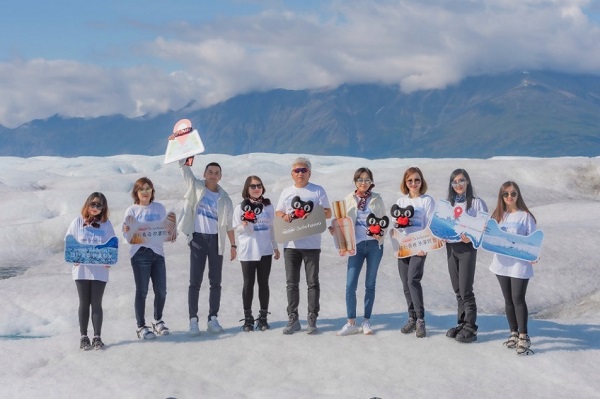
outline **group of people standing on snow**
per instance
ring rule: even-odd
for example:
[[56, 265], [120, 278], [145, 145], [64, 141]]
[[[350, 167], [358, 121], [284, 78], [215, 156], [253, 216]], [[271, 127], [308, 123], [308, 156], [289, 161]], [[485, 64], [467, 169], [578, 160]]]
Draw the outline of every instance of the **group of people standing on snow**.
[[[182, 216], [177, 227], [187, 238], [190, 251], [190, 282], [188, 290], [189, 332], [193, 335], [200, 334], [198, 311], [199, 293], [207, 263], [210, 289], [207, 330], [213, 334], [224, 331], [218, 320], [221, 295], [223, 257], [228, 248], [230, 260], [240, 259], [243, 278], [242, 296], [244, 331], [269, 330], [269, 281], [272, 259], [279, 259], [280, 255], [273, 228], [275, 217], [289, 223], [295, 218], [293, 201], [298, 198], [322, 207], [327, 220], [332, 216], [331, 206], [324, 188], [309, 181], [312, 170], [311, 161], [301, 156], [291, 163], [292, 185], [283, 190], [276, 205], [265, 197], [266, 187], [258, 175], [247, 176], [242, 191], [243, 201], [235, 206], [230, 197], [219, 184], [222, 177], [222, 167], [214, 161], [206, 165], [202, 179], [195, 177], [191, 168], [193, 158], [181, 161], [180, 166], [186, 187]], [[362, 166], [353, 175], [354, 189], [344, 198], [347, 214], [354, 224], [356, 251], [347, 261], [346, 296], [347, 322], [336, 335], [343, 336], [359, 333], [368, 335], [374, 333], [370, 321], [374, 304], [377, 273], [383, 254], [383, 235], [367, 234], [367, 218], [371, 213], [380, 218], [389, 213], [381, 196], [373, 191], [375, 181], [371, 169]], [[163, 244], [131, 245], [130, 256], [136, 290], [134, 307], [137, 324], [136, 334], [141, 340], [169, 334], [169, 330], [162, 318], [166, 297], [166, 271]], [[285, 335], [301, 330], [299, 315], [300, 275], [303, 264], [306, 278], [308, 310], [306, 333], [316, 334], [320, 305], [319, 265], [321, 248], [321, 234], [314, 234], [282, 244], [286, 281], [288, 324], [282, 329]], [[460, 242], [446, 242], [448, 271], [457, 302], [457, 323], [445, 335], [463, 344], [477, 340], [477, 307], [473, 289], [477, 252], [467, 236], [462, 235]], [[504, 344], [520, 353], [531, 353], [527, 328], [528, 314], [525, 296], [529, 279], [533, 276], [532, 263], [496, 254], [489, 269], [496, 274], [503, 294], [510, 335]], [[108, 275], [109, 265], [73, 264], [72, 273], [79, 295], [80, 349], [101, 348], [102, 298]], [[407, 304], [408, 319], [400, 332], [421, 338], [426, 336], [425, 311], [421, 281], [427, 254], [422, 251], [416, 255], [398, 259], [398, 270]], [[528, 235], [536, 230], [536, 220], [527, 207], [516, 182], [507, 181], [500, 187], [492, 217], [509, 233]], [[434, 199], [426, 194], [428, 187], [422, 171], [415, 166], [405, 171], [400, 184], [401, 195], [396, 204], [401, 208], [412, 206], [414, 212], [405, 233], [417, 232], [429, 226], [435, 207]], [[115, 235], [108, 217], [108, 204], [104, 194], [95, 192], [88, 197], [79, 215], [66, 232], [85, 242], [100, 243]], [[472, 180], [465, 169], [451, 172], [446, 200], [470, 216], [487, 211], [486, 203], [475, 195]], [[135, 181], [132, 192], [133, 204], [124, 214], [142, 222], [161, 220], [167, 215], [164, 206], [155, 201], [155, 190], [151, 181], [145, 177]], [[366, 270], [363, 321], [357, 324], [357, 284], [363, 265]], [[145, 304], [150, 280], [154, 291], [154, 320], [149, 326], [145, 319]], [[258, 283], [259, 313], [255, 315], [252, 309], [255, 283]], [[94, 333], [92, 342], [87, 338], [90, 309]], [[250, 221], [244, 217], [247, 209], [258, 209]]]

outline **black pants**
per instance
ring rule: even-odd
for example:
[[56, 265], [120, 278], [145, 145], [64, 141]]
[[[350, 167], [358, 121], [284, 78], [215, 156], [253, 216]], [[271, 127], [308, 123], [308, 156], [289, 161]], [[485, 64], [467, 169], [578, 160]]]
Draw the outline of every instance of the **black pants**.
[[408, 316], [414, 319], [424, 319], [425, 312], [424, 308], [423, 291], [421, 282], [424, 272], [424, 265], [426, 256], [410, 256], [412, 257], [398, 259], [398, 269], [403, 288], [404, 293], [408, 308]]
[[518, 332], [523, 334], [527, 334], [528, 308], [525, 300], [526, 292], [529, 280], [497, 275], [505, 302], [505, 310], [511, 333], [512, 332]]
[[255, 281], [258, 281], [258, 295], [261, 310], [268, 310], [270, 293], [269, 282], [269, 278], [271, 270], [272, 259], [272, 255], [267, 256], [262, 256], [259, 261], [241, 261], [241, 265], [243, 276], [243, 286], [242, 293], [243, 307], [244, 311], [251, 311], [253, 299]]
[[223, 256], [218, 254], [218, 234], [209, 234], [193, 233], [193, 240], [189, 243], [190, 249], [190, 282], [188, 294], [189, 318], [198, 317], [198, 311], [199, 291], [202, 283], [207, 261], [208, 261], [208, 277], [210, 286], [209, 291], [209, 306], [208, 321], [213, 316], [217, 316], [220, 308], [222, 273]]
[[90, 307], [91, 309], [91, 316], [94, 332], [94, 336], [101, 336], [101, 331], [103, 319], [102, 299], [106, 285], [106, 282], [95, 280], [75, 280], [79, 298], [79, 308], [78, 313], [81, 336], [87, 335], [88, 325], [90, 317]]
[[452, 287], [455, 293], [457, 301], [457, 320], [458, 324], [466, 323], [471, 328], [476, 331], [477, 308], [473, 288], [477, 254], [477, 250], [469, 243], [457, 242], [459, 243], [446, 243], [447, 253], [448, 269]]
[[308, 295], [308, 313], [313, 313], [318, 316], [320, 308], [320, 292], [319, 271], [320, 249], [300, 249], [284, 248], [284, 254], [286, 277], [286, 288], [288, 304], [287, 309], [288, 316], [293, 314], [298, 315], [299, 297], [299, 288], [300, 274], [303, 261], [305, 268], [306, 280], [308, 288], [307, 297]]

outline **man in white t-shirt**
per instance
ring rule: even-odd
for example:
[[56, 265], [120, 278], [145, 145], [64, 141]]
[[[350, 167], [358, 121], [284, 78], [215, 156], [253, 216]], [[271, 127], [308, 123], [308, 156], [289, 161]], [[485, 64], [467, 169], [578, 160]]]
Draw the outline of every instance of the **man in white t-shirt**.
[[190, 248], [190, 283], [188, 293], [188, 300], [190, 323], [190, 334], [195, 335], [199, 334], [198, 319], [198, 308], [199, 292], [202, 282], [207, 260], [208, 260], [208, 275], [210, 286], [207, 331], [220, 334], [223, 330], [218, 321], [217, 317], [220, 306], [223, 257], [227, 237], [230, 244], [230, 259], [234, 261], [236, 254], [235, 236], [232, 224], [233, 208], [231, 199], [218, 183], [222, 177], [220, 164], [212, 162], [207, 165], [204, 172], [204, 180], [197, 179], [192, 172], [188, 162], [180, 161], [184, 180], [187, 188], [182, 216], [178, 227], [187, 237]]
[[[289, 321], [282, 333], [291, 334], [301, 329], [300, 323], [298, 319], [299, 293], [299, 284], [301, 267], [304, 261], [308, 293], [308, 300], [307, 333], [312, 334], [317, 332], [316, 322], [320, 308], [319, 301], [320, 294], [319, 273], [319, 264], [321, 248], [321, 234], [317, 234], [284, 243], [284, 256], [286, 275], [286, 287], [288, 304], [287, 309]], [[294, 160], [291, 173], [294, 185], [283, 190], [280, 196], [276, 209], [276, 217], [281, 217], [287, 222], [292, 222], [292, 198], [298, 196], [304, 201], [312, 201], [315, 206], [320, 204], [324, 209], [325, 217], [329, 219], [331, 215], [330, 204], [325, 190], [320, 186], [309, 182], [311, 174], [311, 164], [308, 159], [301, 157]]]

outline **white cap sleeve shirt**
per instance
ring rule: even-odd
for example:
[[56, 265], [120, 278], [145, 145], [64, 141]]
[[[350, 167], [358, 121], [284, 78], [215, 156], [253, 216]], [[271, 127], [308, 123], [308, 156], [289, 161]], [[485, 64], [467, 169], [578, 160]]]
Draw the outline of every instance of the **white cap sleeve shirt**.
[[[497, 275], [523, 279], [528, 279], [533, 277], [534, 273], [532, 263], [530, 262], [498, 254], [494, 254], [492, 262], [490, 266], [490, 270]], [[536, 230], [536, 224], [532, 216], [524, 211], [520, 210], [512, 213], [505, 213], [503, 218], [498, 226], [509, 233], [523, 235], [529, 235]]]

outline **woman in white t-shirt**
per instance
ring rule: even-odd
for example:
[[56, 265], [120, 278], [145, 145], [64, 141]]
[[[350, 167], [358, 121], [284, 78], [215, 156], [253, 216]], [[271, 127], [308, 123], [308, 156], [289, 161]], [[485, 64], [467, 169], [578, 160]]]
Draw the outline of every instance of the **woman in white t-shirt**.
[[[72, 267], [72, 277], [76, 284], [79, 298], [78, 316], [81, 336], [80, 341], [80, 349], [87, 350], [92, 348], [101, 349], [104, 345], [101, 339], [101, 331], [103, 320], [102, 300], [105, 288], [109, 278], [110, 265], [74, 263]], [[72, 235], [79, 243], [96, 244], [103, 244], [116, 235], [109, 219], [109, 211], [106, 197], [101, 192], [94, 192], [88, 196], [81, 210], [81, 215], [74, 219], [68, 229], [66, 235]], [[91, 317], [94, 333], [94, 337], [91, 343], [88, 337], [87, 332], [91, 309]]]
[[[457, 302], [457, 325], [446, 332], [446, 336], [462, 343], [470, 343], [476, 341], [478, 327], [476, 323], [477, 315], [477, 308], [475, 296], [473, 289], [477, 257], [477, 250], [467, 235], [462, 234], [460, 242], [446, 243], [448, 270], [452, 286]], [[460, 208], [464, 214], [475, 217], [481, 212], [488, 212], [487, 206], [484, 201], [476, 196], [472, 181], [466, 170], [462, 169], [456, 169], [451, 173], [448, 188], [447, 201], [455, 208]]]
[[[495, 273], [499, 282], [505, 302], [505, 310], [510, 330], [510, 336], [504, 345], [511, 349], [516, 349], [517, 354], [527, 354], [531, 352], [527, 327], [528, 317], [528, 310], [525, 298], [529, 280], [533, 275], [532, 262], [517, 259], [499, 254], [495, 254], [489, 269]], [[497, 221], [501, 229], [509, 233], [527, 236], [533, 233], [536, 229], [536, 219], [529, 210], [525, 203], [518, 185], [512, 181], [508, 181], [501, 185], [498, 195], [497, 205], [491, 217]]]
[[[398, 269], [407, 305], [408, 321], [401, 329], [401, 333], [408, 334], [415, 332], [416, 337], [421, 338], [426, 337], [424, 300], [421, 282], [424, 272], [424, 266], [427, 254], [421, 250], [417, 255], [398, 259]], [[413, 212], [409, 219], [411, 223], [402, 229], [407, 235], [427, 228], [434, 212], [435, 203], [432, 197], [426, 194], [428, 187], [421, 170], [417, 167], [410, 167], [405, 171], [400, 188], [403, 194], [395, 204], [404, 209], [412, 206]]]
[[[134, 244], [130, 245], [130, 256], [136, 289], [134, 306], [137, 325], [136, 333], [139, 339], [154, 339], [158, 335], [169, 335], [169, 330], [162, 318], [166, 299], [167, 290], [166, 285], [167, 281], [163, 242], [155, 243]], [[165, 219], [166, 211], [163, 205], [155, 201], [155, 191], [152, 181], [146, 177], [142, 177], [135, 182], [131, 193], [135, 205], [130, 206], [125, 212], [124, 220], [129, 216], [140, 222], [150, 222]], [[152, 281], [154, 296], [154, 321], [151, 328], [145, 324], [145, 305], [150, 280]], [[124, 223], [122, 231], [127, 232], [130, 228]]]
[[255, 281], [258, 281], [258, 294], [260, 306], [259, 316], [256, 320], [256, 329], [264, 331], [270, 328], [267, 319], [270, 292], [269, 285], [269, 279], [273, 255], [275, 259], [279, 259], [280, 255], [274, 236], [273, 226], [274, 208], [269, 199], [264, 197], [266, 190], [262, 181], [258, 176], [249, 176], [246, 180], [242, 192], [243, 201], [235, 207], [233, 214], [233, 227], [238, 236], [238, 242], [237, 255], [241, 262], [241, 267], [243, 275], [243, 284], [242, 297], [244, 313], [244, 324], [243, 329], [248, 332], [254, 330], [254, 318], [252, 312], [252, 304]]

